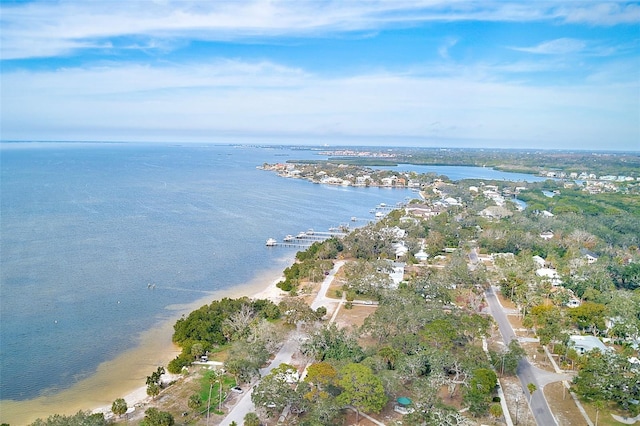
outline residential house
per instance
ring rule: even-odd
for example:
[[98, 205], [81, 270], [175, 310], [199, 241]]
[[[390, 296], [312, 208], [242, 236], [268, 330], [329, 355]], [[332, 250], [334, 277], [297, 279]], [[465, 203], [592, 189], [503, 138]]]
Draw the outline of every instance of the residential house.
[[582, 256], [586, 260], [588, 264], [592, 264], [596, 262], [598, 260], [598, 256], [594, 253], [584, 248], [580, 250], [580, 252]]
[[593, 336], [571, 335], [570, 338], [569, 345], [575, 349], [578, 354], [582, 355], [592, 350], [597, 349], [602, 352], [613, 350], [608, 347], [600, 340], [597, 337]]

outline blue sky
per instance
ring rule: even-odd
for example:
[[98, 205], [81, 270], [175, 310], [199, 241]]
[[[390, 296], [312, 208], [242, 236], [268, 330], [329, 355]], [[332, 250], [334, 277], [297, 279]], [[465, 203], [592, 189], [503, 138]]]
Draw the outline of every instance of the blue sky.
[[1, 126], [2, 140], [53, 140], [230, 142], [526, 148], [610, 150], [640, 150], [640, 3], [612, 1], [509, 1], [423, 0], [317, 1], [313, 0], [199, 1], [148, 0], [138, 1], [2, 1], [0, 5]]

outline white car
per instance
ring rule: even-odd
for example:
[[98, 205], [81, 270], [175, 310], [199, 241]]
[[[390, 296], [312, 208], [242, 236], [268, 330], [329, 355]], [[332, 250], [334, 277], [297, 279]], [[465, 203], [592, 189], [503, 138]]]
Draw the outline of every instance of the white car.
[[243, 394], [244, 391], [238, 386], [236, 386], [231, 388], [231, 391], [239, 394]]

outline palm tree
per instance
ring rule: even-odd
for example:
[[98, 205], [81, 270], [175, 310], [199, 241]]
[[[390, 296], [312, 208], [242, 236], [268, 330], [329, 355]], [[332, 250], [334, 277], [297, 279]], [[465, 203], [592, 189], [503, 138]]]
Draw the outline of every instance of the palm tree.
[[527, 386], [527, 388], [530, 394], [529, 404], [531, 404], [531, 401], [533, 393], [537, 390], [537, 386], [533, 383], [529, 383]]
[[596, 400], [593, 404], [596, 409], [596, 413], [595, 426], [598, 426], [599, 411], [603, 409], [604, 407], [604, 402], [601, 400]]
[[188, 407], [195, 410], [199, 408], [202, 403], [201, 396], [197, 393], [193, 393], [190, 397], [188, 401]]
[[398, 350], [389, 346], [385, 346], [378, 351], [378, 355], [383, 358], [383, 360], [387, 363], [389, 370], [394, 370], [396, 360], [400, 354]]
[[209, 421], [210, 411], [210, 406], [212, 390], [215, 383], [219, 383], [219, 388], [220, 400], [218, 409], [220, 411], [222, 399], [221, 401], [222, 379], [222, 373], [217, 370], [213, 370], [211, 375], [209, 377], [210, 388], [209, 393], [207, 407], [207, 425]]

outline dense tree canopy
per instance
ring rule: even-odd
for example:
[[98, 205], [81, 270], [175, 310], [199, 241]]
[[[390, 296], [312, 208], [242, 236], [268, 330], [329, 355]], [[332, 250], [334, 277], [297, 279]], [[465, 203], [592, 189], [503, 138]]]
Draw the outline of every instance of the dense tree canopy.
[[337, 383], [342, 391], [337, 399], [340, 403], [353, 406], [359, 411], [379, 413], [385, 405], [387, 400], [382, 383], [378, 377], [374, 375], [371, 369], [361, 364], [352, 363], [346, 365], [340, 370]]
[[29, 426], [105, 426], [109, 424], [102, 413], [92, 414], [89, 412], [80, 411], [73, 415], [62, 415], [58, 414], [50, 416], [45, 420], [41, 419], [38, 419]]

